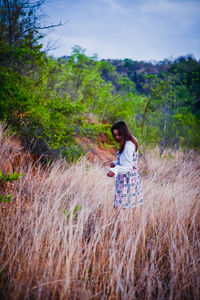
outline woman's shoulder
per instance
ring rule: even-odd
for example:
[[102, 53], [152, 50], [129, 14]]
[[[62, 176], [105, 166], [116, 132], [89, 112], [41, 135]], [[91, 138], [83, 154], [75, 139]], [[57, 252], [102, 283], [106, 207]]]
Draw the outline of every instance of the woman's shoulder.
[[131, 141], [126, 141], [125, 145], [125, 149], [129, 149], [127, 150], [131, 149], [135, 150], [135, 144]]
[[134, 141], [129, 140], [127, 141], [126, 141], [125, 145], [132, 145], [130, 146], [134, 145], [132, 146], [136, 145], [132, 142]]
[[129, 141], [126, 141], [125, 145], [134, 145], [134, 144], [131, 140], [127, 140]]

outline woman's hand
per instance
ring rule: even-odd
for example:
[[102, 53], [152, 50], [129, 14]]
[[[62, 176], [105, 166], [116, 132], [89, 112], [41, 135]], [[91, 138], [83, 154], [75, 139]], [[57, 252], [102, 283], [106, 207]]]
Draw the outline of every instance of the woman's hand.
[[116, 165], [112, 162], [110, 165], [111, 168], [114, 168], [115, 166]]
[[107, 174], [108, 177], [112, 177], [116, 174], [114, 173], [111, 171], [110, 170]]

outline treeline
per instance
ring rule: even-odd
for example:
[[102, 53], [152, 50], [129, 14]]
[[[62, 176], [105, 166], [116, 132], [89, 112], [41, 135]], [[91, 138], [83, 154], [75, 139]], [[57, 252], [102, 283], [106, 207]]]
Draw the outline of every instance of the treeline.
[[[165, 60], [155, 63], [140, 61], [134, 61], [130, 59], [118, 60], [114, 60], [110, 59], [105, 61], [112, 65], [113, 69], [104, 67], [102, 77], [107, 81], [111, 81], [116, 91], [120, 91], [121, 87], [118, 83], [115, 72], [134, 83], [137, 94], [145, 96], [146, 104], [144, 111], [141, 132], [143, 134], [145, 129], [144, 124], [147, 130], [154, 129], [156, 123], [162, 132], [162, 139], [160, 136], [158, 141], [161, 146], [161, 151], [168, 146], [178, 147], [181, 145], [186, 145], [189, 147], [199, 147], [199, 132], [200, 108], [200, 61], [198, 61], [191, 55], [179, 57], [173, 61]], [[195, 135], [195, 128], [198, 133]], [[154, 122], [159, 119], [158, 123]], [[150, 120], [152, 117], [152, 123]]]
[[[109, 62], [120, 75], [125, 76], [135, 83], [136, 90], [141, 94], [149, 92], [145, 89], [145, 84], [147, 81], [146, 75], [156, 75], [160, 78], [166, 77], [166, 74], [173, 76], [178, 75], [178, 81], [187, 86], [190, 91], [191, 95], [195, 97], [199, 104], [198, 100], [200, 96], [200, 61], [198, 61], [191, 55], [187, 55], [185, 56], [181, 56], [176, 59], [172, 61], [166, 59], [160, 62], [156, 62], [134, 61], [130, 59], [119, 60], [115, 60], [109, 59], [104, 61]], [[104, 80], [111, 80], [117, 88], [117, 85], [113, 76], [105, 69], [103, 73]]]
[[[155, 65], [127, 60], [104, 60], [100, 61], [95, 57], [88, 57], [80, 47], [75, 46], [70, 56], [56, 59], [47, 55], [42, 49], [41, 41], [44, 35], [43, 31], [50, 26], [41, 25], [41, 9], [46, 1], [42, 0], [35, 1], [3, 0], [1, 4], [0, 17], [0, 119], [8, 125], [23, 138], [25, 144], [39, 155], [50, 157], [56, 157], [63, 155], [72, 162], [84, 152], [75, 140], [76, 136], [86, 136], [94, 139], [102, 132], [109, 134], [109, 126], [114, 122], [122, 119], [126, 121], [132, 131], [144, 146], [160, 145], [161, 154], [166, 147], [182, 147], [198, 149], [200, 145], [199, 112], [199, 63], [192, 57], [180, 58], [173, 62]], [[190, 68], [191, 63], [191, 59], [194, 66]]]

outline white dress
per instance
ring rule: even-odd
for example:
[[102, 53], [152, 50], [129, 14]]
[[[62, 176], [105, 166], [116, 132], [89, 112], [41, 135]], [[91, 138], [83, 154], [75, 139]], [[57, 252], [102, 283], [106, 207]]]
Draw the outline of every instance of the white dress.
[[138, 157], [138, 152], [135, 151], [135, 145], [131, 141], [127, 141], [125, 145], [122, 153], [117, 152], [117, 161], [114, 161], [115, 167], [110, 169], [115, 175], [116, 179], [115, 190], [114, 207], [118, 207], [127, 208], [134, 207], [143, 204], [142, 186], [141, 179], [137, 165]]

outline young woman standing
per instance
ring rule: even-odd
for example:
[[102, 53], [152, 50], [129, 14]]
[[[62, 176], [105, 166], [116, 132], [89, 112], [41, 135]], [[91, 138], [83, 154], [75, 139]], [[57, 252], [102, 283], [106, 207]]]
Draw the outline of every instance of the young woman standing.
[[116, 178], [115, 190], [114, 207], [130, 208], [143, 204], [143, 199], [141, 183], [141, 179], [137, 165], [138, 157], [138, 144], [136, 138], [132, 136], [125, 122], [121, 121], [116, 123], [112, 126], [111, 131], [113, 135], [116, 140], [120, 144], [120, 148], [117, 154], [117, 161], [112, 162], [107, 176], [111, 177], [115, 176]]

